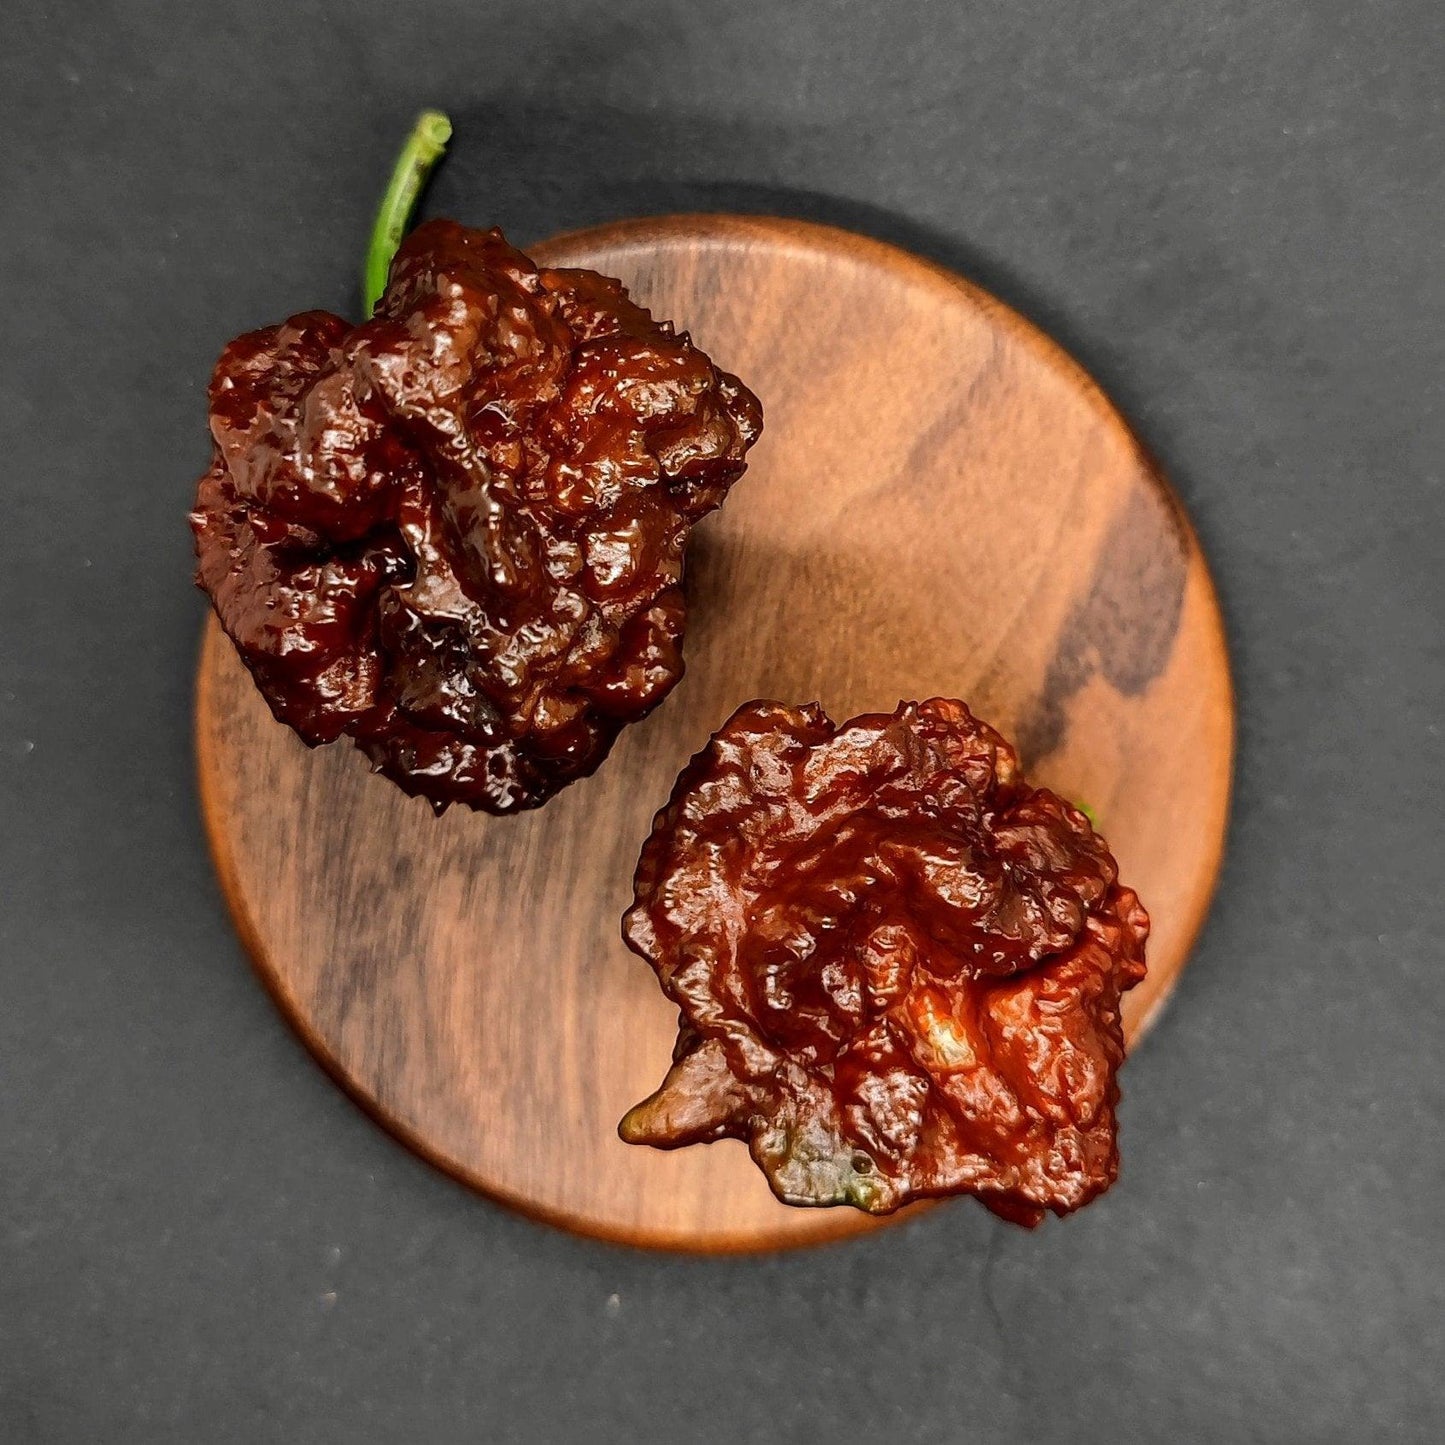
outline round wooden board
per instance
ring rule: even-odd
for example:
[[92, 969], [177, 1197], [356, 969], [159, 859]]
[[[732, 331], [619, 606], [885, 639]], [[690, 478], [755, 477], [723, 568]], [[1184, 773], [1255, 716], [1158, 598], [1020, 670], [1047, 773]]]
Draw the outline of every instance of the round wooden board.
[[743, 700], [820, 701], [836, 720], [933, 695], [958, 696], [1019, 743], [1033, 778], [1090, 805], [1154, 921], [1148, 980], [1127, 998], [1126, 1031], [1136, 1041], [1174, 983], [1202, 921], [1220, 864], [1231, 776], [1234, 710], [1221, 617], [1204, 559], [1181, 508], [1119, 416], [1080, 368], [1031, 325], [964, 280], [887, 245], [793, 221], [693, 216], [620, 223], [536, 246], [537, 260], [617, 274], [655, 314], [672, 318], [763, 399], [767, 426], [743, 481], [692, 541], [687, 677], [651, 718], [627, 731], [602, 769], [535, 813], [499, 819], [453, 810], [441, 818], [377, 777], [348, 744], [310, 751], [274, 720], [214, 620], [207, 631], [198, 684], [198, 755], [204, 819], [227, 900], [263, 979], [318, 1059], [383, 1125], [442, 1168], [498, 1200], [569, 1229], [635, 1244], [712, 1251], [779, 1247], [839, 1237], [875, 1223], [852, 1210], [791, 1210], [776, 1202], [737, 1141], [664, 1153], [620, 1143], [617, 1119], [658, 1084], [670, 1059], [677, 1015], [618, 935], [637, 853], [682, 764]]

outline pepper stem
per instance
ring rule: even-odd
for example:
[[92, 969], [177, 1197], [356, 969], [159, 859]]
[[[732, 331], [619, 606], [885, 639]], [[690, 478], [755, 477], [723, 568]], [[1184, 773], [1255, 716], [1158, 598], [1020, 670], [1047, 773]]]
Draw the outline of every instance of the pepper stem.
[[362, 286], [365, 315], [370, 318], [386, 286], [391, 262], [407, 230], [414, 208], [430, 174], [444, 153], [452, 132], [451, 122], [445, 114], [436, 110], [426, 110], [419, 115], [394, 167], [373, 226], [363, 271]]

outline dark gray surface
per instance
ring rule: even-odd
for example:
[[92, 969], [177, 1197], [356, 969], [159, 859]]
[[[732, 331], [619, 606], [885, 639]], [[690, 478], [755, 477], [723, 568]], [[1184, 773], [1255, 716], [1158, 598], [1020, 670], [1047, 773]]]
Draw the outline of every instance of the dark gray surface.
[[[0, 1439], [6, 1441], [1291, 1440], [1438, 1439], [1442, 1428], [1442, 959], [1445, 919], [1442, 604], [1445, 306], [1441, 5], [1237, 1], [978, 4], [131, 3], [0, 7], [0, 215], [6, 299], [0, 359]], [[350, 309], [369, 214], [399, 135], [428, 101], [454, 113], [460, 139], [428, 206], [528, 238], [618, 215], [701, 207], [771, 210], [851, 224], [959, 267], [1052, 330], [1097, 374], [1161, 456], [1200, 525], [1230, 619], [1241, 706], [1241, 751], [1230, 859], [1212, 922], [1169, 1012], [1125, 1072], [1124, 1179], [1083, 1216], [1026, 1235], [964, 1202], [857, 1244], [788, 1256], [711, 1262], [633, 1253], [567, 1238], [473, 1198], [394, 1144], [339, 1096], [291, 1038], [250, 974], [224, 915], [197, 826], [189, 732], [191, 675], [201, 619], [182, 518], [205, 454], [203, 382], [225, 338], [307, 306]]]

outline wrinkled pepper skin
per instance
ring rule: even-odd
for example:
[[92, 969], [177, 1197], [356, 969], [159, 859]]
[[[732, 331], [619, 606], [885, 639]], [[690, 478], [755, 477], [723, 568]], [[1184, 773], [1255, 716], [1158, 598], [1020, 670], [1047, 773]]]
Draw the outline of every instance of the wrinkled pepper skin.
[[626, 1141], [668, 1148], [732, 1136], [745, 1140], [777, 1197], [792, 1205], [850, 1204], [884, 1214], [914, 1199], [970, 1192], [997, 1213], [1027, 1226], [1081, 1207], [1117, 1177], [1116, 1073], [1124, 1054], [1119, 997], [1144, 977], [1148, 917], [1084, 814], [1053, 794], [1026, 784], [1011, 746], [958, 701], [935, 699], [834, 726], [819, 708], [758, 701], [741, 707], [684, 770], [642, 853], [623, 930], [628, 945], [648, 961], [682, 1016], [673, 1065], [659, 1091], [628, 1113], [619, 1130]]
[[410, 793], [500, 814], [535, 807], [600, 764], [622, 728], [655, 708], [682, 674], [684, 548], [690, 528], [724, 500], [762, 426], [754, 396], [673, 329], [633, 303], [620, 283], [588, 271], [539, 269], [494, 230], [482, 233], [441, 219], [422, 225], [402, 243], [374, 317], [358, 327], [319, 311], [237, 338], [222, 352], [209, 390], [214, 462], [200, 481], [192, 517], [201, 585], [275, 715], [313, 746], [349, 735], [379, 770]]

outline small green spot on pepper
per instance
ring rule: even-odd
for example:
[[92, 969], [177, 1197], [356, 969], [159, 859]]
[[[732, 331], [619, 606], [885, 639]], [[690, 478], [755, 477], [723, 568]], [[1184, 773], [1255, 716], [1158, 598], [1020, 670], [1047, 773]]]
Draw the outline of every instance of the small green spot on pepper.
[[1087, 818], [1092, 828], [1099, 829], [1099, 819], [1093, 808], [1087, 803], [1080, 800], [1073, 800], [1073, 806]]
[[386, 286], [391, 262], [407, 230], [418, 199], [433, 169], [444, 153], [453, 130], [449, 118], [441, 111], [427, 110], [419, 116], [396, 162], [373, 226], [363, 272], [362, 286], [365, 314], [369, 319]]

